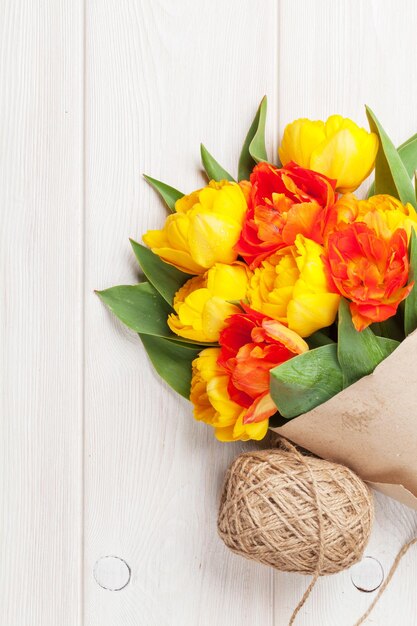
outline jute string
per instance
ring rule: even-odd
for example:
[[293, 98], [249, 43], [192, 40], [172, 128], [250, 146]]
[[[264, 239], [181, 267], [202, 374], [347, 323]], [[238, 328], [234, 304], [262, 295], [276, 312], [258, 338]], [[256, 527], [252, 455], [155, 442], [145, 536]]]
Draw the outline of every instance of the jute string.
[[[286, 440], [279, 438], [278, 449], [245, 453], [235, 460], [227, 473], [219, 511], [218, 526], [219, 533], [226, 545], [234, 552], [284, 571], [312, 574], [312, 579], [290, 619], [289, 626], [293, 625], [297, 615], [310, 595], [320, 575], [340, 572], [361, 560], [370, 535], [374, 512], [372, 493], [362, 480], [347, 468], [312, 456], [301, 454], [295, 446]], [[402, 557], [417, 540], [413, 539], [404, 546], [398, 554], [387, 577], [367, 611], [353, 626], [360, 626], [369, 615], [388, 585]]]
[[387, 576], [374, 599], [367, 610], [361, 618], [356, 622], [354, 626], [360, 626], [369, 616], [373, 609], [388, 586], [394, 574], [397, 569], [400, 562], [403, 557], [407, 552], [411, 546], [417, 543], [417, 538], [413, 538], [412, 540], [403, 545], [403, 546], [398, 553], [390, 570]]
[[312, 488], [317, 509], [318, 527], [318, 542], [319, 550], [316, 568], [311, 581], [294, 611], [290, 619], [289, 626], [292, 626], [298, 613], [305, 603], [312, 591], [318, 579], [323, 568], [324, 552], [325, 546], [323, 538], [323, 514], [321, 500], [318, 495], [318, 490], [315, 475], [310, 466], [306, 461], [306, 457], [301, 454], [293, 444], [284, 439], [282, 445], [294, 454], [298, 460], [302, 462], [310, 477]]

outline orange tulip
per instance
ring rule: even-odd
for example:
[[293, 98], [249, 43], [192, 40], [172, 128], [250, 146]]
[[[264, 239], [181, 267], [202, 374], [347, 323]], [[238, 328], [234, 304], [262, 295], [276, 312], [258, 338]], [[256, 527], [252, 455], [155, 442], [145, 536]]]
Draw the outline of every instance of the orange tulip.
[[386, 239], [363, 222], [355, 222], [351, 224], [342, 224], [329, 236], [327, 244], [328, 254], [327, 265], [331, 278], [340, 294], [349, 300], [353, 323], [359, 332], [374, 322], [384, 321], [395, 314], [400, 303], [410, 292], [413, 285], [407, 285], [409, 266], [407, 246], [407, 235], [405, 229], [398, 229]]

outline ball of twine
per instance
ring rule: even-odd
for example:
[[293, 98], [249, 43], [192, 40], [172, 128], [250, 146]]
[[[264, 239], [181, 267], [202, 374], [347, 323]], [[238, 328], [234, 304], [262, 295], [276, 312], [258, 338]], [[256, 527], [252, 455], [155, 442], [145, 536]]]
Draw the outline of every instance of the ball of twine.
[[[279, 448], [241, 454], [232, 464], [227, 472], [219, 509], [218, 528], [221, 538], [231, 550], [245, 557], [274, 567], [282, 571], [314, 574], [312, 579], [289, 621], [289, 626], [293, 624], [298, 613], [310, 594], [319, 576], [336, 573], [350, 567], [361, 559], [370, 535], [374, 514], [374, 505], [371, 491], [359, 477], [346, 467], [308, 455], [301, 454], [294, 445], [283, 439], [278, 439]], [[417, 543], [417, 538], [411, 538], [399, 551], [384, 582], [366, 611], [354, 625], [361, 626], [367, 618], [388, 586], [401, 560], [411, 547]]]
[[239, 456], [232, 464], [227, 473], [220, 505], [218, 520], [219, 533], [225, 544], [234, 552], [283, 571], [317, 575], [333, 574], [350, 567], [361, 559], [371, 531], [374, 509], [371, 491], [359, 477], [346, 467], [310, 456], [304, 456], [293, 446], [287, 442], [281, 442], [281, 448], [246, 453]]

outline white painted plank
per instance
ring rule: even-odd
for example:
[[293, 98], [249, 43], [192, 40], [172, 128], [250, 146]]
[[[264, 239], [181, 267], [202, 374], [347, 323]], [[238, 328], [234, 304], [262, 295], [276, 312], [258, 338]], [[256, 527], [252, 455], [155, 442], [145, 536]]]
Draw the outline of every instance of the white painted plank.
[[[412, 61], [417, 55], [415, 28], [417, 17], [417, 5], [410, 0], [400, 3], [390, 0], [379, 1], [343, 0], [336, 2], [329, 0], [280, 0], [279, 104], [280, 132], [287, 123], [299, 117], [322, 119], [336, 112], [352, 118], [366, 126], [363, 104], [369, 104], [397, 144], [417, 131], [415, 105], [417, 98], [417, 85], [410, 77]], [[352, 585], [349, 571], [339, 575], [321, 579], [295, 622], [300, 626], [351, 626], [367, 608], [374, 594], [361, 593]], [[417, 514], [381, 495], [377, 495], [377, 519], [367, 553], [380, 561], [386, 574], [400, 546], [417, 533]], [[410, 626], [417, 624], [417, 600], [413, 583], [417, 574], [417, 552], [412, 549], [401, 564], [397, 573], [379, 604], [368, 619], [367, 624]], [[275, 626], [284, 626], [308, 584], [308, 578], [303, 576], [275, 574]]]
[[[220, 486], [227, 464], [243, 447], [217, 443], [208, 427], [193, 422], [190, 405], [173, 394], [153, 373], [137, 337], [117, 323], [93, 294], [92, 289], [137, 281], [137, 271], [127, 237], [140, 238], [147, 228], [160, 226], [167, 212], [139, 175], [144, 172], [189, 192], [201, 183], [198, 142], [203, 141], [226, 168], [236, 169], [239, 150], [261, 96], [268, 92], [271, 112], [276, 111], [276, 2], [269, 0], [196, 1], [87, 1], [86, 144], [87, 148], [86, 299], [86, 583], [85, 626], [232, 626], [267, 626], [273, 624], [272, 571], [229, 554], [216, 535], [216, 514]], [[122, 557], [131, 569], [131, 582], [120, 592], [106, 591], [94, 581], [93, 570], [96, 560], [107, 555]], [[273, 114], [269, 143], [276, 149]]]
[[0, 5], [1, 140], [0, 144], [1, 208], [0, 241], [0, 282], [2, 286], [0, 317], [1, 368], [0, 491], [0, 623], [9, 626], [81, 626], [81, 547], [82, 352], [81, 348], [82, 306], [81, 260], [82, 256], [82, 154], [83, 13], [81, 0], [3, 0]]

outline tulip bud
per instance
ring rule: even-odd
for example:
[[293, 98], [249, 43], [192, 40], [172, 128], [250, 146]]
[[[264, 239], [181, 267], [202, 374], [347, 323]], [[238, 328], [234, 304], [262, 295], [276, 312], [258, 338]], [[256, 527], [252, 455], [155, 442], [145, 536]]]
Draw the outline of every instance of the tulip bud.
[[328, 280], [325, 265], [323, 261], [324, 249], [319, 244], [298, 234], [294, 245], [272, 255], [263, 261], [260, 267], [256, 269], [250, 283], [248, 291], [248, 297], [251, 307], [285, 324], [292, 330], [302, 337], [307, 337], [316, 331], [332, 324], [336, 316], [340, 298], [339, 294], [333, 292]]
[[175, 296], [173, 306], [176, 313], [169, 316], [168, 325], [175, 334], [198, 342], [218, 342], [219, 335], [225, 324], [225, 319], [231, 315], [240, 311], [239, 307], [231, 302], [245, 299], [250, 273], [247, 267], [242, 263], [236, 263], [232, 265], [226, 265], [217, 263], [202, 276], [197, 276], [188, 280]]
[[374, 167], [378, 146], [378, 139], [376, 134], [359, 127], [351, 120], [334, 114], [326, 122], [303, 119], [299, 119], [288, 125], [285, 129], [279, 152], [279, 156], [283, 165], [292, 161], [305, 168], [311, 169], [337, 181], [336, 188], [340, 193], [347, 193], [356, 189], [369, 175]]
[[217, 182], [211, 181], [208, 186], [183, 197], [176, 201], [176, 213], [167, 217], [163, 230], [149, 230], [142, 239], [161, 259], [186, 273], [201, 274], [218, 262], [232, 264], [237, 258], [237, 253], [234, 248], [240, 236], [243, 218], [247, 208], [245, 196], [240, 185], [226, 181]]

